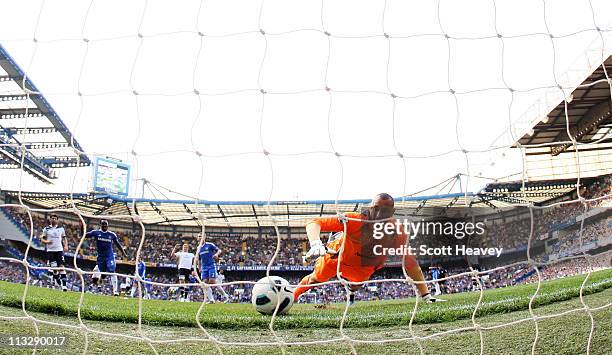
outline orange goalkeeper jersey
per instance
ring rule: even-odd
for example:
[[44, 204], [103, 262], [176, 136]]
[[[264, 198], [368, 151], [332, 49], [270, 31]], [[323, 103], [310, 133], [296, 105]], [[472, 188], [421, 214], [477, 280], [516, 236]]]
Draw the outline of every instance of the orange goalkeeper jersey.
[[[328, 244], [329, 248], [339, 251], [341, 247], [343, 239], [346, 239], [343, 253], [341, 256], [341, 264], [353, 267], [370, 267], [377, 269], [383, 266], [387, 258], [387, 255], [375, 255], [374, 250], [375, 246], [379, 245], [383, 248], [397, 248], [406, 243], [406, 234], [399, 234], [387, 235], [379, 240], [372, 237], [372, 223], [367, 221], [367, 217], [359, 212], [353, 212], [344, 214], [351, 219], [346, 222], [346, 229], [345, 234], [340, 239]], [[322, 232], [341, 232], [345, 230], [341, 217], [334, 216], [314, 219], [309, 223], [315, 223], [320, 226]], [[406, 261], [407, 267], [413, 266], [414, 258], [406, 256]]]

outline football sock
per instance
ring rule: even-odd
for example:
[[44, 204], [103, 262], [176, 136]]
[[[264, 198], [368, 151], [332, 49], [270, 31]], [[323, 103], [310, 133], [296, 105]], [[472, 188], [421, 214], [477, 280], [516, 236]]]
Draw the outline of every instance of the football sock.
[[118, 285], [118, 280], [116, 275], [112, 275], [111, 277], [111, 281], [113, 290], [113, 294], [117, 294], [118, 293], [117, 289]]
[[61, 271], [59, 276], [60, 278], [60, 282], [62, 287], [66, 287], [67, 285], [67, 275], [65, 271]]
[[438, 282], [434, 283], [434, 284], [436, 292], [435, 294], [438, 295], [442, 294], [441, 293], [441, 291], [440, 286]]
[[349, 294], [349, 302], [350, 304], [354, 304], [355, 300], [355, 292], [352, 292], [352, 290]]
[[306, 292], [312, 288], [312, 286], [307, 286], [310, 282], [310, 275], [308, 275], [301, 279], [301, 280], [298, 286], [294, 291], [294, 302], [298, 302], [297, 301], [301, 295], [302, 294]]
[[220, 293], [225, 297], [223, 298], [229, 299], [229, 295], [226, 292], [221, 286], [217, 286], [219, 291], [220, 291]]

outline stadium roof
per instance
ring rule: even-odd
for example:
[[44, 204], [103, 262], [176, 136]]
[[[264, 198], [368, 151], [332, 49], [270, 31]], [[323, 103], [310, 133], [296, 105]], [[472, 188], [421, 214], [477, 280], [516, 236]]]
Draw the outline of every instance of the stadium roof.
[[[29, 78], [24, 76], [24, 72], [0, 44], [0, 145], [0, 169], [19, 168], [23, 158], [24, 170], [42, 181], [47, 182], [56, 177], [53, 168], [87, 166], [91, 164], [90, 159], [84, 154], [77, 155], [72, 147], [72, 142], [77, 150], [84, 151], [55, 111]], [[21, 147], [28, 149], [22, 153]]]
[[[608, 76], [612, 76], [612, 56], [610, 56], [580, 84], [578, 88], [573, 91], [567, 103], [567, 118], [570, 124], [570, 132], [578, 142], [588, 143], [601, 139], [612, 130], [612, 101], [610, 89], [610, 84], [607, 80], [605, 69], [607, 69]], [[533, 145], [565, 141], [569, 140], [566, 128], [565, 101], [562, 101], [542, 120], [533, 127], [533, 131], [526, 134], [517, 141], [522, 145]], [[549, 154], [558, 155], [567, 149], [572, 144], [564, 144], [550, 147]], [[602, 139], [601, 143], [612, 141], [612, 138]]]
[[[169, 200], [134, 198], [127, 198], [113, 195], [88, 193], [72, 195], [75, 206], [84, 213], [95, 215], [111, 215], [140, 216], [145, 224], [185, 226], [200, 226], [203, 218], [206, 226], [235, 227], [260, 227], [273, 225], [268, 213], [276, 220], [278, 226], [303, 226], [306, 220], [316, 216], [331, 215], [341, 212], [359, 211], [369, 203], [370, 199], [346, 200], [323, 200], [301, 201], [271, 201], [269, 205], [266, 201], [221, 201]], [[479, 193], [461, 193], [427, 196], [413, 196], [402, 198], [396, 198], [397, 215], [416, 216], [425, 218], [430, 216], [465, 217], [468, 212], [464, 207], [481, 207], [480, 209], [472, 208], [469, 213], [478, 214], [489, 214], [497, 209], [508, 208], [521, 204], [530, 203], [540, 204], [554, 198], [568, 194], [575, 189], [574, 180], [526, 183], [524, 191], [520, 182], [490, 184]], [[72, 209], [70, 193], [52, 193], [22, 192], [21, 197], [25, 203], [47, 209]], [[16, 199], [19, 193], [15, 191], [4, 191], [6, 199]]]
[[[501, 206], [501, 202], [506, 202], [509, 206], [519, 204], [533, 203], [537, 205], [544, 205], [548, 201], [568, 194], [572, 192], [576, 191], [576, 179], [565, 179], [561, 180], [553, 180], [526, 182], [524, 187], [522, 181], [493, 183], [487, 185], [479, 195], [485, 200], [494, 200], [497, 206]], [[589, 184], [595, 178], [584, 178], [580, 181], [582, 186]]]

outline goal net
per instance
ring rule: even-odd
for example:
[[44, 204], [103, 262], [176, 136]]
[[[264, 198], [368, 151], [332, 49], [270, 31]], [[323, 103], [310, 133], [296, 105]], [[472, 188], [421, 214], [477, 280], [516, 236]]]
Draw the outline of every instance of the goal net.
[[[610, 80], [612, 8], [607, 1], [552, 2], [480, 1], [476, 2], [328, 1], [144, 1], [140, 2], [92, 1], [65, 3], [45, 0], [38, 2], [7, 1], [1, 4], [0, 43], [0, 130], [2, 279], [25, 284], [15, 299], [0, 304], [21, 308], [19, 313], [0, 315], [5, 322], [27, 322], [37, 336], [48, 326], [73, 330], [83, 337], [79, 352], [97, 352], [94, 336], [146, 344], [156, 354], [169, 345], [200, 343], [217, 352], [305, 349], [339, 345], [353, 353], [374, 352], [377, 346], [405, 344], [424, 354], [433, 340], [448, 341], [458, 334], [475, 334], [467, 350], [485, 353], [489, 334], [532, 323], [530, 352], [541, 352], [541, 322], [574, 314], [587, 314], [588, 322], [581, 353], [593, 350], [597, 312], [609, 312], [610, 303], [590, 305], [585, 296], [609, 288], [610, 277], [590, 278], [596, 270], [609, 268], [612, 222], [610, 216], [612, 97]], [[426, 281], [415, 281], [406, 271], [406, 256], [392, 255], [370, 280], [355, 283], [340, 273], [346, 242], [340, 244], [336, 279], [318, 283], [300, 302], [315, 304], [286, 315], [259, 316], [254, 309], [246, 321], [229, 306], [207, 304], [211, 295], [247, 304], [258, 278], [279, 274], [296, 286], [314, 265], [301, 260], [310, 247], [304, 227], [312, 218], [336, 216], [347, 234], [354, 213], [368, 208], [369, 198], [383, 191], [395, 197], [396, 218], [405, 223]], [[191, 253], [208, 241], [218, 244], [226, 279], [212, 286], [197, 271], [186, 284], [176, 282], [174, 254], [185, 244]], [[99, 252], [87, 233], [97, 228], [104, 219], [126, 250], [115, 271], [94, 270]], [[64, 266], [47, 262], [42, 233], [52, 215], [57, 215], [68, 237]], [[41, 305], [37, 287], [53, 288], [57, 283], [80, 295], [72, 307], [76, 321], [65, 320], [71, 312]], [[123, 331], [94, 323], [98, 320], [122, 320], [115, 307], [124, 307], [137, 328]], [[556, 294], [544, 282], [576, 274], [584, 274], [579, 283]], [[159, 306], [146, 298], [178, 298], [189, 287], [192, 307]], [[540, 306], [575, 297], [579, 306], [552, 313], [537, 313]], [[448, 320], [467, 319], [461, 326], [424, 331], [415, 325]], [[89, 298], [91, 293], [108, 293], [112, 290], [137, 299], [134, 303]], [[159, 334], [151, 329], [160, 315], [162, 325], [193, 326], [191, 331]], [[444, 305], [426, 305], [416, 286], [424, 283], [435, 297], [448, 298]], [[481, 320], [497, 308], [527, 312], [524, 317]], [[291, 329], [320, 327], [333, 329], [333, 335], [298, 336]], [[373, 301], [363, 313], [352, 306], [352, 286], [360, 286], [356, 299]], [[518, 284], [532, 284], [528, 296], [511, 290]], [[241, 336], [250, 323], [263, 334]], [[494, 299], [486, 289], [508, 289]], [[401, 302], [400, 314], [383, 308]], [[151, 270], [147, 276], [138, 271], [141, 261]], [[471, 292], [464, 303], [451, 295]], [[397, 333], [380, 334], [389, 326], [399, 327]], [[93, 280], [105, 276], [99, 290]], [[433, 230], [419, 229], [430, 222]], [[233, 332], [230, 324], [243, 324]]]

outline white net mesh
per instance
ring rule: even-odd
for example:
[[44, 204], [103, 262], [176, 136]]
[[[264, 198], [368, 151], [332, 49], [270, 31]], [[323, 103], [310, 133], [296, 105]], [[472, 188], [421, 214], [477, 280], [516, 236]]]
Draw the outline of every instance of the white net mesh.
[[[86, 227], [102, 217], [85, 211], [73, 197], [84, 177], [77, 171], [66, 182], [71, 198], [62, 209], [33, 208], [21, 199], [26, 179], [26, 159], [30, 146], [12, 143], [1, 144], [21, 151], [20, 173], [7, 178], [17, 182], [18, 202], [0, 205], [24, 211], [30, 225], [28, 246], [20, 260], [4, 257], [0, 260], [25, 268], [25, 287], [21, 300], [22, 316], [0, 316], [4, 320], [28, 320], [38, 335], [40, 324], [72, 328], [84, 334], [83, 354], [90, 352], [89, 336], [93, 334], [146, 342], [155, 354], [161, 344], [205, 342], [222, 354], [228, 347], [276, 347], [285, 354], [289, 347], [344, 343], [356, 354], [360, 345], [412, 342], [425, 354], [424, 341], [472, 331], [479, 335], [479, 353], [484, 354], [486, 333], [532, 321], [535, 335], [530, 352], [537, 353], [541, 321], [584, 311], [590, 319], [589, 336], [583, 351], [589, 354], [596, 324], [593, 313], [609, 309], [612, 303], [591, 307], [583, 297], [593, 268], [590, 254], [583, 247], [584, 218], [580, 223], [578, 238], [582, 254], [541, 261], [531, 255], [537, 222], [533, 213], [553, 209], [561, 205], [580, 204], [585, 213], [609, 200], [610, 194], [585, 199], [581, 191], [581, 152], [610, 139], [609, 131], [588, 143], [578, 141], [567, 112], [572, 91], [605, 83], [612, 87], [604, 62], [609, 54], [610, 13], [603, 2], [585, 2], [576, 7], [576, 18], [586, 13], [591, 23], [572, 22], [560, 27], [555, 5], [544, 1], [522, 15], [540, 19], [540, 24], [520, 33], [505, 34], [509, 19], [499, 13], [514, 8], [509, 2], [490, 1], [468, 6], [481, 15], [464, 21], [489, 22], [491, 33], [459, 32], [456, 20], [445, 22], [461, 4], [443, 1], [414, 8], [394, 0], [360, 5], [322, 1], [316, 8], [300, 3], [291, 9], [277, 2], [243, 3], [226, 14], [218, 2], [193, 2], [174, 27], [147, 22], [148, 14], [161, 10], [156, 2], [115, 6], [114, 11], [129, 10], [138, 20], [129, 36], [107, 28], [106, 36], [94, 38], [87, 28], [96, 26], [111, 27], [113, 7], [93, 1], [78, 6], [81, 35], [47, 38], [41, 29], [63, 19], [56, 4], [42, 0], [35, 16], [30, 13], [22, 19], [34, 20], [33, 32], [11, 40], [17, 43], [30, 39], [31, 55], [22, 80], [28, 106], [30, 96], [42, 94], [27, 89], [26, 81], [33, 65], [46, 59], [43, 46], [74, 44], [80, 49], [67, 58], [78, 70], [65, 91], [43, 93], [47, 96], [70, 96], [73, 101], [73, 131], [85, 130], [86, 136], [96, 137], [96, 122], [88, 106], [97, 100], [133, 110], [118, 114], [135, 120], [115, 127], [131, 133], [132, 140], [116, 144], [128, 150], [115, 150], [113, 138], [106, 138], [108, 151], [80, 151], [72, 139], [71, 149], [77, 157], [115, 153], [134, 163], [138, 182], [160, 166], [151, 162], [172, 152], [177, 169], [189, 165], [189, 179], [196, 212], [210, 190], [206, 180], [208, 170], [215, 170], [217, 160], [247, 157], [252, 165], [265, 166], [258, 192], [264, 191], [266, 215], [227, 222], [236, 228], [256, 221], [268, 223], [275, 230], [276, 244], [265, 273], [269, 277], [282, 250], [281, 227], [290, 222], [305, 223], [310, 217], [279, 216], [271, 209], [278, 184], [290, 184], [277, 173], [311, 160], [338, 172], [325, 185], [335, 192], [335, 213], [347, 219], [340, 205], [344, 190], [358, 186], [354, 167], [381, 159], [394, 168], [396, 191], [405, 202], [415, 186], [414, 167], [429, 169], [429, 160], [448, 159], [464, 176], [457, 205], [470, 206], [474, 198], [468, 191], [481, 176], [476, 173], [492, 162], [503, 164], [501, 154], [508, 154], [510, 144], [520, 153], [520, 176], [524, 200], [513, 204], [528, 209], [530, 229], [525, 260], [482, 271], [475, 269], [442, 278], [438, 281], [472, 277], [480, 294], [471, 314], [471, 325], [420, 335], [413, 329], [421, 301], [417, 298], [407, 323], [410, 335], [368, 339], [351, 335], [346, 326], [350, 312], [349, 287], [352, 283], [341, 275], [338, 261], [337, 280], [318, 284], [340, 286], [347, 294], [339, 324], [339, 336], [321, 339], [289, 340], [276, 327], [276, 313], [269, 319], [270, 340], [244, 341], [217, 336], [201, 320], [207, 304], [202, 301], [194, 318], [201, 333], [192, 337], [152, 337], [143, 329], [144, 286], [178, 287], [182, 284], [144, 280], [135, 269], [138, 300], [138, 335], [102, 330], [85, 323], [82, 312], [90, 271], [78, 267], [78, 253], [84, 248]], [[78, 277], [81, 295], [77, 309], [77, 324], [39, 318], [31, 314], [26, 306], [32, 270], [61, 270], [28, 262], [35, 235], [32, 213], [72, 213], [85, 228], [66, 270]], [[533, 268], [537, 286], [528, 303], [529, 317], [487, 326], [479, 324], [479, 312], [486, 294], [482, 276], [519, 266]], [[528, 203], [526, 185], [530, 180], [527, 149], [564, 145], [573, 149], [573, 183], [577, 198], [543, 206]], [[554, 314], [539, 315], [535, 310], [542, 283], [542, 267], [578, 258], [586, 260], [588, 272], [579, 290], [580, 307]], [[551, 73], [554, 83], [524, 87], [515, 77], [520, 68], [508, 67], [506, 55], [518, 42], [544, 37], [550, 43], [550, 63], [544, 65]], [[205, 131], [208, 120], [228, 120], [228, 129], [237, 130], [230, 116], [215, 117], [208, 108], [217, 105], [238, 114], [230, 105], [255, 107], [255, 122], [242, 122], [236, 137], [253, 143], [244, 150], [219, 152], [200, 142], [197, 132]], [[285, 127], [278, 119], [288, 114], [306, 121], [297, 105], [307, 106], [315, 102], [319, 110], [303, 109], [326, 127], [325, 149], [302, 150], [291, 147], [291, 137], [301, 132], [275, 131], [288, 141], [268, 140], [267, 124]], [[433, 131], [425, 137], [438, 142], [453, 141], [453, 149], [419, 150], [420, 143], [409, 145], [406, 132], [413, 124], [405, 119], [420, 105], [440, 113], [440, 126], [451, 127], [451, 133]], [[374, 120], [384, 121], [383, 128], [366, 134], [383, 134], [391, 139], [391, 149], [365, 144], [367, 152], [349, 147], [339, 133], [365, 123], [351, 121], [350, 105], [357, 111], [369, 107]], [[472, 95], [496, 101], [495, 93], [504, 93], [506, 102], [493, 112], [507, 118], [507, 130], [490, 145], [482, 147], [472, 141], [486, 134], [483, 122], [470, 123], [472, 117], [490, 114], [466, 104]], [[104, 72], [92, 58], [124, 40], [134, 56], [127, 72], [113, 73], [124, 81], [115, 89], [96, 85], [97, 71]], [[167, 130], [172, 128], [172, 114], [191, 117], [178, 123], [192, 132], [183, 146], [157, 146], [143, 153], [142, 143], [161, 138], [147, 137], [153, 110], [162, 110]], [[565, 102], [565, 132], [569, 138], [551, 143], [522, 144], [520, 138], [560, 101]], [[136, 265], [142, 260], [149, 227], [138, 212], [103, 216], [110, 221], [130, 221], [140, 231], [133, 234], [140, 238], [134, 257]], [[580, 72], [566, 72], [558, 62], [569, 63], [568, 55], [560, 56], [568, 39], [591, 47], [573, 54], [583, 53], [588, 65]], [[161, 55], [168, 66], [141, 65], [150, 44], [158, 41], [169, 48]], [[416, 282], [409, 278], [404, 265], [402, 278], [367, 280], [363, 286], [395, 282], [407, 283], [417, 295]], [[516, 121], [516, 111], [526, 109], [526, 94], [546, 92], [545, 98]], [[585, 84], [575, 83], [600, 65], [606, 78]], [[214, 53], [225, 45], [245, 49], [231, 57], [219, 59]], [[223, 17], [237, 17], [257, 12], [257, 18], [240, 18], [241, 27], [224, 26]], [[205, 237], [208, 226], [217, 225], [206, 214], [195, 212]], [[421, 82], [411, 83], [411, 75], [428, 67], [436, 71], [430, 80], [421, 72]], [[461, 69], [467, 61], [474, 61], [484, 75]], [[365, 59], [354, 57], [351, 46], [373, 54]], [[291, 66], [292, 55], [303, 57], [308, 66]], [[255, 284], [254, 280], [225, 282], [221, 286]], [[189, 44], [191, 54], [173, 46], [173, 42]], [[163, 108], [166, 97], [183, 109]], [[290, 71], [300, 71], [305, 82], [292, 79]], [[198, 277], [198, 282], [189, 285], [206, 290], [209, 286]], [[277, 107], [281, 101], [293, 108], [286, 113]], [[258, 54], [256, 64], [240, 61]], [[191, 75], [171, 75], [180, 67]], [[499, 80], [487, 80], [487, 73], [495, 73]], [[101, 273], [120, 277], [133, 276], [120, 273]], [[363, 142], [364, 137], [355, 132], [354, 140]], [[340, 15], [356, 17], [340, 22]], [[410, 53], [413, 47], [428, 52]], [[528, 63], [540, 59], [526, 55]], [[32, 127], [26, 117], [24, 129]], [[107, 127], [118, 123], [110, 118]], [[338, 255], [343, 258], [343, 244]]]

